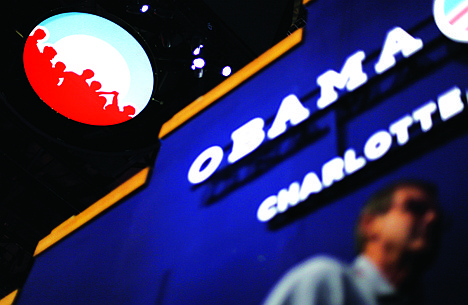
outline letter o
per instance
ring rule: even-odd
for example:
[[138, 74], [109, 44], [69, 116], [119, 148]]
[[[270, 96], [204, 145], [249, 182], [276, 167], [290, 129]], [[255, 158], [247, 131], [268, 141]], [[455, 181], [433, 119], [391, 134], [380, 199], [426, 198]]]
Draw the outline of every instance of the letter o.
[[392, 136], [386, 131], [382, 130], [375, 133], [368, 139], [365, 145], [364, 149], [364, 153], [367, 159], [371, 160], [376, 160], [380, 158], [388, 152], [392, 144]]
[[[224, 154], [222, 148], [218, 146], [212, 146], [201, 153], [195, 160], [189, 170], [188, 175], [188, 180], [193, 184], [197, 184], [202, 182], [209, 178], [218, 168], [223, 158]], [[203, 165], [208, 161], [210, 162], [202, 169]]]

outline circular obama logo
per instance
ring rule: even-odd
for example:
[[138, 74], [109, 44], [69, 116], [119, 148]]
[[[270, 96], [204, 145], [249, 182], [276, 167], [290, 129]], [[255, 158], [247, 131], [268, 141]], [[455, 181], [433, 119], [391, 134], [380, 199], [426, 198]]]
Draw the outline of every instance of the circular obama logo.
[[99, 16], [78, 12], [57, 14], [45, 20], [35, 27], [26, 41], [23, 57], [24, 68], [28, 79], [33, 89], [44, 102], [60, 114], [75, 121], [91, 125], [105, 126], [118, 124], [129, 120], [136, 116], [145, 108], [151, 97], [153, 91], [154, 77], [151, 63], [144, 49], [133, 36], [117, 24]]
[[468, 0], [434, 0], [433, 10], [435, 22], [438, 27], [443, 34], [450, 39], [459, 42], [468, 43]]

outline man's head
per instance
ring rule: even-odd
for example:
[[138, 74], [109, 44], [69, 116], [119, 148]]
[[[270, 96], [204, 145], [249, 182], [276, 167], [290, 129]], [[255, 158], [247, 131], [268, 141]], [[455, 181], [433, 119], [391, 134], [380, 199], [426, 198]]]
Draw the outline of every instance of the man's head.
[[394, 184], [376, 193], [366, 204], [361, 214], [357, 228], [357, 246], [360, 253], [367, 252], [370, 245], [382, 247], [386, 251], [400, 257], [406, 256], [417, 257], [423, 262], [430, 262], [435, 255], [440, 239], [440, 228], [441, 216], [437, 204], [437, 193], [435, 187], [427, 183], [410, 181]]

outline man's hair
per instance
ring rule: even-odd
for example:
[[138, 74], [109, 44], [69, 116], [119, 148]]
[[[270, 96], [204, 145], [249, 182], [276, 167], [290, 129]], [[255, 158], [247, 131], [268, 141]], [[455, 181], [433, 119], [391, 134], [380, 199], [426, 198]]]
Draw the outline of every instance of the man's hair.
[[388, 212], [392, 206], [394, 193], [399, 189], [406, 187], [414, 187], [421, 190], [436, 201], [437, 201], [437, 188], [432, 184], [424, 181], [414, 180], [407, 180], [403, 181], [398, 181], [387, 186], [374, 193], [365, 204], [362, 210], [355, 229], [356, 249], [358, 253], [362, 253], [367, 242], [366, 237], [361, 231], [360, 226], [361, 221], [364, 215], [382, 215]]

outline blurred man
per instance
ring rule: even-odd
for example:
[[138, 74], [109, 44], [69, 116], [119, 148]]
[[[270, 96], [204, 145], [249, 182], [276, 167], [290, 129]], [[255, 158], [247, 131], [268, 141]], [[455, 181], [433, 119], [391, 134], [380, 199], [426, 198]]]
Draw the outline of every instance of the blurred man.
[[420, 304], [422, 301], [420, 281], [423, 274], [435, 257], [439, 245], [441, 216], [437, 206], [437, 195], [434, 187], [420, 182], [400, 182], [380, 191], [368, 201], [361, 214], [356, 229], [357, 247], [359, 255], [351, 266], [329, 257], [319, 257], [310, 259], [291, 270], [274, 288], [266, 300], [265, 305], [282, 304], [331, 304], [335, 305], [354, 304]]

